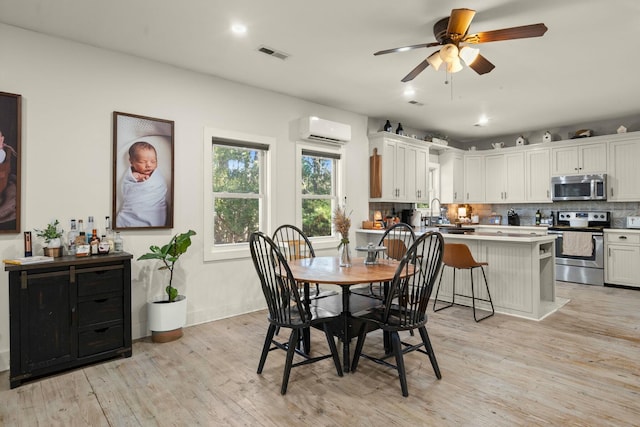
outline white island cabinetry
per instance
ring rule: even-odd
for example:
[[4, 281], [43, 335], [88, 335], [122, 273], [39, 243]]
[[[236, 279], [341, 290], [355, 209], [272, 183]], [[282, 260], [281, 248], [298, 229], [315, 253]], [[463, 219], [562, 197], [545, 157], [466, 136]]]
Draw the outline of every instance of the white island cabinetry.
[[[445, 243], [466, 243], [477, 261], [485, 261], [489, 263], [485, 270], [491, 295], [496, 312], [536, 320], [540, 320], [556, 310], [565, 303], [565, 299], [557, 298], [555, 294], [555, 236], [513, 232], [479, 231], [469, 234], [450, 234], [443, 232]], [[383, 230], [357, 230], [356, 235], [357, 246], [363, 246], [370, 242], [377, 244]], [[445, 300], [451, 300], [452, 269], [445, 268], [442, 285], [438, 298]], [[461, 271], [456, 273], [456, 293], [470, 294], [470, 280], [468, 271]], [[456, 297], [456, 302], [472, 305], [470, 299]], [[475, 271], [474, 282], [479, 283], [481, 272]], [[418, 235], [428, 231], [438, 229], [422, 229], [417, 231]], [[477, 302], [479, 308], [486, 308], [487, 303]], [[481, 289], [479, 298], [486, 297]]]

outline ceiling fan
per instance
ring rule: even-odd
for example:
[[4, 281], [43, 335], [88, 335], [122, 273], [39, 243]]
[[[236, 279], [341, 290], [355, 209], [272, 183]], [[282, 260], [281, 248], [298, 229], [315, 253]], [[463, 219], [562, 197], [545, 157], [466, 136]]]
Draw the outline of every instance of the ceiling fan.
[[547, 31], [547, 27], [542, 23], [501, 29], [497, 30], [468, 34], [470, 24], [476, 12], [473, 9], [452, 9], [451, 15], [436, 22], [434, 26], [434, 35], [437, 41], [378, 51], [373, 54], [379, 55], [437, 46], [442, 46], [440, 50], [432, 54], [424, 60], [402, 79], [402, 82], [407, 82], [412, 80], [431, 64], [437, 71], [441, 65], [446, 64], [447, 71], [451, 73], [458, 72], [463, 68], [460, 59], [480, 75], [485, 74], [493, 70], [496, 66], [479, 53], [479, 49], [467, 45], [524, 38], [540, 37]]

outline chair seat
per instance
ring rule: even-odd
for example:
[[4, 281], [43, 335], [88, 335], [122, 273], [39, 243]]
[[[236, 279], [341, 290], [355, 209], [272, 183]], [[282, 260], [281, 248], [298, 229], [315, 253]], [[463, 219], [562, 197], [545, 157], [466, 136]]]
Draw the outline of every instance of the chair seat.
[[406, 313], [401, 313], [399, 305], [392, 305], [386, 324], [384, 319], [385, 311], [385, 307], [383, 306], [376, 307], [362, 312], [355, 313], [354, 316], [361, 320], [365, 320], [376, 325], [375, 328], [368, 327], [370, 332], [376, 329], [382, 329], [386, 331], [403, 331], [416, 329], [426, 324], [427, 319], [426, 314], [421, 313], [417, 313], [420, 321], [408, 325], [401, 315]]

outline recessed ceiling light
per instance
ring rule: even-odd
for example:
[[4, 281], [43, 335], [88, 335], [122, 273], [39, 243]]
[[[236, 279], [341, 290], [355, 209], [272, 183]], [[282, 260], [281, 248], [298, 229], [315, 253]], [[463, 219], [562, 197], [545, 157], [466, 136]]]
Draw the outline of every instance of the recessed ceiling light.
[[407, 96], [413, 96], [415, 94], [415, 90], [413, 88], [409, 87], [407, 87], [404, 91], [404, 95]]
[[231, 29], [234, 34], [241, 35], [246, 33], [247, 32], [247, 28], [244, 24], [236, 23], [231, 26]]

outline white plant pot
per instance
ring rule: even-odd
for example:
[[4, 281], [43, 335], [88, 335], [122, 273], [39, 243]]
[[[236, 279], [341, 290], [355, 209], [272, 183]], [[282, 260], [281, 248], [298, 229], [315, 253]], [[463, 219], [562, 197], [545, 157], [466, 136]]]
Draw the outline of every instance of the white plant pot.
[[61, 246], [61, 239], [59, 238], [52, 238], [54, 239], [50, 239], [46, 246], [46, 247], [51, 249], [54, 248], [60, 248]]
[[167, 302], [166, 299], [161, 298], [148, 302], [147, 306], [148, 322], [149, 328], [153, 333], [160, 332], [167, 332], [179, 330], [186, 324], [187, 308], [187, 297], [179, 294], [175, 301], [171, 303]]

